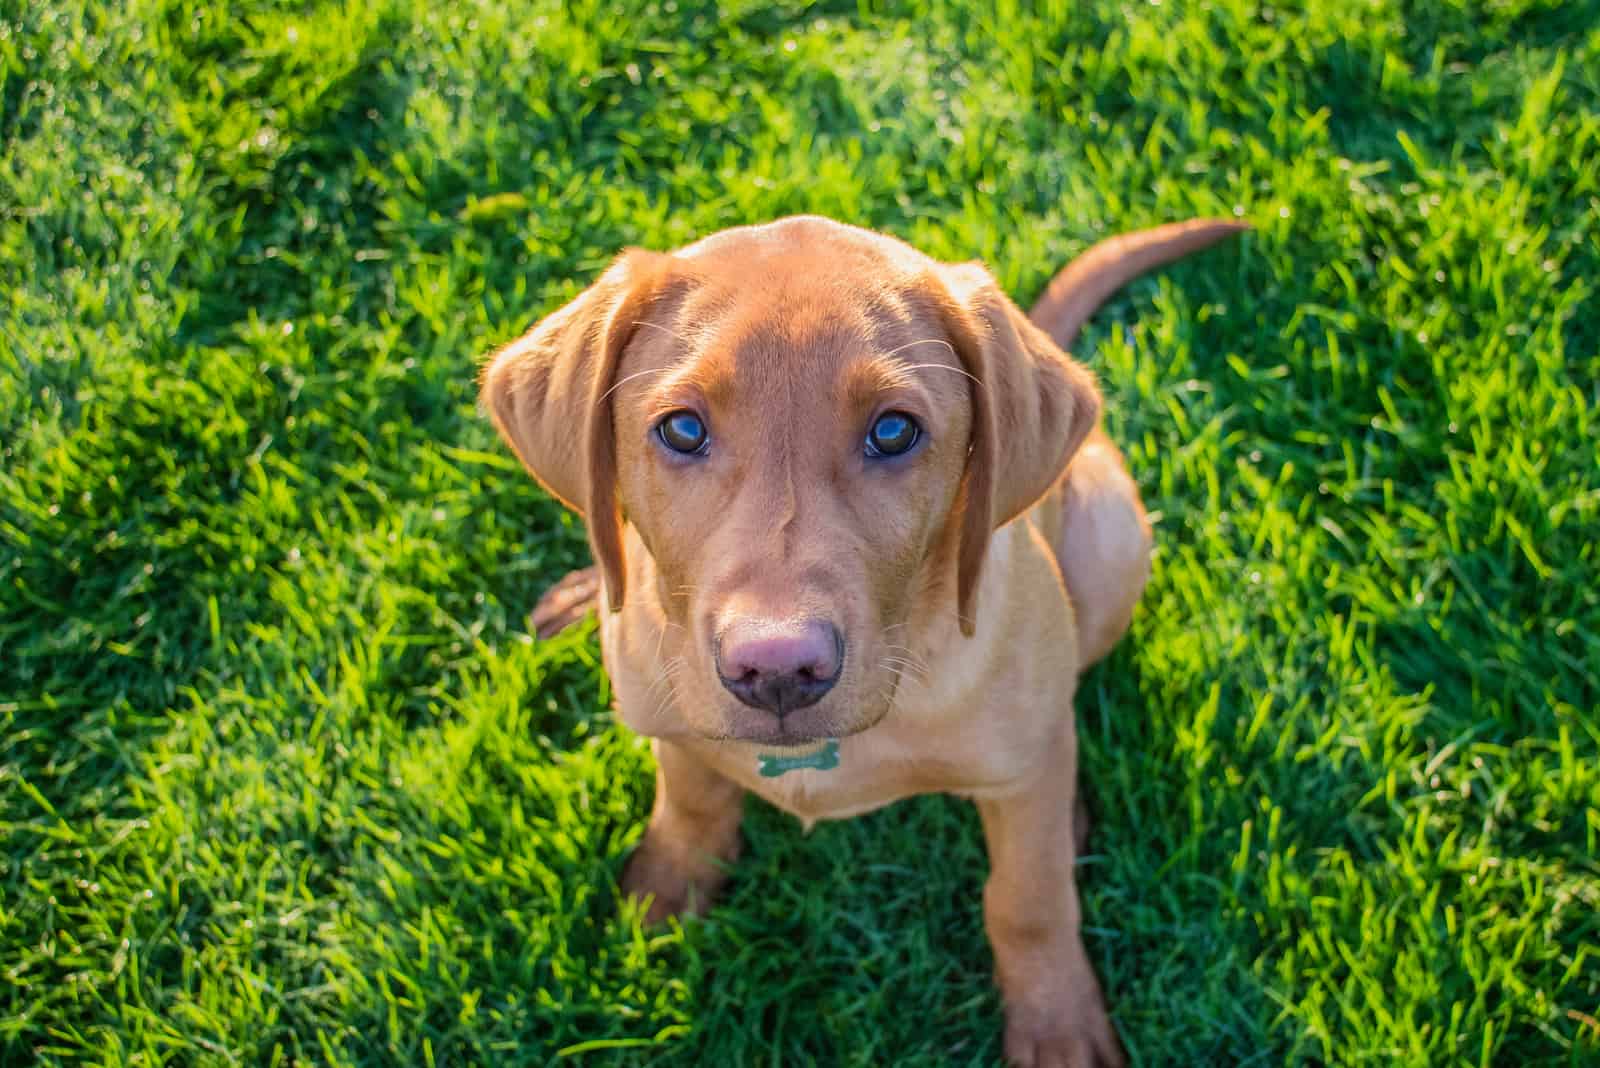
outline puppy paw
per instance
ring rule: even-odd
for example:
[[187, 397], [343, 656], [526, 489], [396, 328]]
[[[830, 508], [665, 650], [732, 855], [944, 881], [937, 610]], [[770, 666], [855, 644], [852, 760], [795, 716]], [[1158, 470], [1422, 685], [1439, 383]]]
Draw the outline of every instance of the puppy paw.
[[711, 904], [727, 879], [726, 866], [736, 859], [739, 852], [737, 837], [732, 846], [715, 855], [698, 854], [686, 857], [685, 851], [663, 841], [660, 835], [648, 832], [627, 863], [621, 879], [621, 887], [630, 898], [648, 902], [644, 919], [645, 925], [657, 925], [674, 916], [701, 916]]
[[1083, 999], [1081, 1004], [1068, 1004], [1055, 1013], [1021, 1006], [1008, 1010], [1004, 1041], [1004, 1051], [1008, 1063], [1016, 1068], [1124, 1068], [1127, 1062], [1119, 1040], [1096, 990], [1092, 997]]

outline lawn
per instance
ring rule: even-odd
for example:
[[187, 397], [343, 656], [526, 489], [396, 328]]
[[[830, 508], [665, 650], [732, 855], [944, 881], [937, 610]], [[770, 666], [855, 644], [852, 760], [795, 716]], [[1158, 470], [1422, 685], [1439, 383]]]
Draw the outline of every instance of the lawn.
[[474, 406], [478, 358], [575, 294], [626, 243], [665, 249], [729, 225], [811, 210], [888, 231], [944, 258], [983, 257], [1019, 301], [1098, 237], [1194, 214], [1242, 214], [1255, 233], [1135, 285], [1102, 311], [1077, 348], [1104, 381], [1108, 418], [1159, 521], [1155, 574], [1128, 640], [1084, 681], [1078, 703], [1084, 774], [1099, 820], [1081, 871], [1088, 944], [1130, 1053], [1140, 1065], [1580, 1065], [1600, 1056], [1600, 1], [1177, 2], [930, 3], [265, 3], [0, 1], [0, 1062], [20, 1064], [993, 1064], [1001, 1019], [978, 902], [986, 865], [976, 813], [960, 800], [926, 797], [811, 833], [755, 801], [731, 893], [703, 922], [645, 932], [615, 887], [653, 792], [649, 747], [612, 722], [593, 627], [536, 645], [524, 617], [543, 585], [587, 558], [581, 528], [526, 477]]

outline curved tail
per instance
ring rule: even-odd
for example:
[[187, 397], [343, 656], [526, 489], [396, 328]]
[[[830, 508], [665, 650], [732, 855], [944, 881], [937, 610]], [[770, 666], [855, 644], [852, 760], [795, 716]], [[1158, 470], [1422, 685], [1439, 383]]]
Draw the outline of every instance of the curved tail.
[[1137, 276], [1251, 228], [1248, 223], [1218, 219], [1195, 219], [1113, 237], [1097, 243], [1069, 264], [1054, 277], [1030, 312], [1030, 319], [1064, 349], [1069, 349], [1085, 322], [1108, 297]]

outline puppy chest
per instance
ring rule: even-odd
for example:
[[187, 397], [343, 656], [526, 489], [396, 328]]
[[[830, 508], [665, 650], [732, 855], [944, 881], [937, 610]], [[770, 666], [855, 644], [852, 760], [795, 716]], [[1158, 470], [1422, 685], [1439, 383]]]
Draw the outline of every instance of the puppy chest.
[[920, 793], [982, 791], [1005, 776], [982, 760], [973, 761], [970, 750], [965, 760], [942, 752], [938, 746], [906, 747], [889, 731], [878, 728], [864, 734], [840, 740], [837, 766], [827, 770], [803, 768], [770, 774], [774, 769], [754, 747], [711, 746], [700, 755], [720, 772], [769, 803], [810, 824], [820, 820], [849, 818]]
[[848, 777], [828, 781], [830, 776], [837, 776], [838, 772], [798, 771], [789, 773], [778, 779], [759, 779], [749, 787], [751, 791], [770, 803], [801, 820], [807, 827], [820, 820], [849, 818], [883, 806], [906, 795], [887, 788], [883, 784], [854, 781]]
[[918, 791], [893, 766], [867, 761], [858, 756], [852, 761], [848, 743], [851, 739], [841, 740], [839, 765], [825, 770], [807, 767], [774, 772], [770, 753], [753, 746], [709, 744], [700, 750], [700, 757], [725, 776], [767, 802], [801, 820], [807, 826], [820, 820], [846, 818], [873, 810]]

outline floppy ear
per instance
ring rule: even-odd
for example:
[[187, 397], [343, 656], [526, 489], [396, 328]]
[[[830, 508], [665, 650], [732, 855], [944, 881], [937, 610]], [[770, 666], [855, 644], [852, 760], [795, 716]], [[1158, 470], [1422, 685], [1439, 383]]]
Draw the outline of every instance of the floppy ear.
[[601, 574], [612, 612], [620, 609], [625, 591], [621, 516], [616, 493], [616, 457], [611, 405], [607, 399], [622, 354], [671, 262], [671, 257], [632, 248], [621, 255], [587, 291], [491, 356], [482, 371], [480, 396], [495, 425], [527, 469], [550, 494], [586, 519], [591, 547]]
[[1101, 399], [1092, 374], [1065, 353], [1006, 297], [987, 270], [974, 264], [940, 265], [939, 276], [952, 301], [945, 308], [946, 325], [967, 371], [978, 381], [972, 388], [973, 427], [967, 466], [959, 494], [958, 607], [962, 632], [970, 637], [976, 624], [975, 596], [991, 533], [1030, 507], [1052, 487], [1100, 418]]

